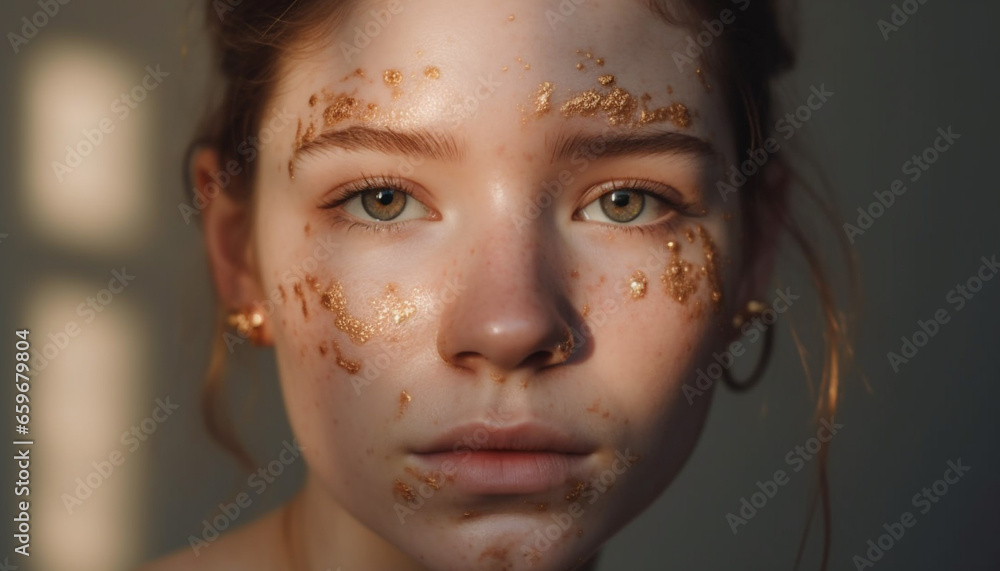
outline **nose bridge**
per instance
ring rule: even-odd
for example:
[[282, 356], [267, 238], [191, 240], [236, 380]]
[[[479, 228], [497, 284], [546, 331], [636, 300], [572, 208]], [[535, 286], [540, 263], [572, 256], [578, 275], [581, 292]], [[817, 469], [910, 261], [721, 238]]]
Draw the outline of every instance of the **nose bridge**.
[[489, 219], [464, 230], [469, 239], [462, 244], [467, 247], [460, 253], [457, 265], [466, 287], [442, 318], [439, 336], [439, 352], [446, 361], [472, 369], [487, 367], [510, 371], [525, 367], [539, 367], [554, 364], [565, 358], [558, 349], [569, 333], [568, 322], [561, 312], [565, 295], [551, 263], [558, 255], [556, 242], [545, 240], [538, 224], [518, 228], [512, 218], [496, 211]]

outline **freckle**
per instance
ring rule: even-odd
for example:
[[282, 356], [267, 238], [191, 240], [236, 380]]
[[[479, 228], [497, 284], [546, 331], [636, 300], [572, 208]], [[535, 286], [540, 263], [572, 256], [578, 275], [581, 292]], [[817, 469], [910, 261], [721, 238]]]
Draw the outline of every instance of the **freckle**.
[[606, 276], [602, 275], [601, 277], [600, 275], [599, 282], [600, 284], [604, 284], [606, 281]]
[[533, 155], [530, 153], [526, 152], [522, 153], [522, 154], [526, 161], [530, 163], [533, 162]]
[[324, 340], [318, 347], [318, 349], [321, 355], [325, 356], [328, 352], [328, 347], [326, 342]]
[[318, 98], [316, 94], [312, 94], [314, 95], [311, 95], [308, 102], [311, 107], [315, 107], [318, 102]]
[[374, 449], [370, 447], [367, 449], [366, 450], [366, 454], [370, 456], [374, 454]]
[[284, 289], [282, 285], [279, 285], [278, 287], [281, 303], [284, 303], [286, 300], [286, 294]]
[[610, 412], [609, 411], [605, 411], [602, 415], [602, 418], [607, 418], [610, 416]]
[[501, 71], [504, 72], [508, 71], [508, 67], [509, 66], [505, 65], [501, 67]]
[[582, 528], [579, 528], [577, 531], [577, 537], [582, 537], [584, 534], [584, 532]]
[[673, 87], [668, 85], [667, 88], [667, 92], [668, 94], [672, 94], [674, 93], [674, 89], [672, 88]]
[[411, 401], [411, 396], [404, 389], [400, 394], [399, 399], [399, 408], [396, 419], [402, 418], [406, 411]]
[[575, 270], [572, 270], [570, 274], [571, 278], [575, 279], [579, 279], [580, 275], [579, 271], [574, 269]]
[[304, 233], [306, 237], [310, 236], [311, 232], [311, 227], [309, 223], [305, 223], [307, 224], [304, 227]]
[[599, 397], [591, 406], [591, 407], [586, 408], [587, 412], [597, 413], [599, 411], [599, 407], [601, 400]]
[[522, 389], [526, 389], [528, 385], [528, 378], [526, 377], [523, 379], [522, 380], [521, 387]]
[[582, 309], [582, 317], [586, 318], [589, 315], [590, 311], [590, 306], [587, 304], [585, 304]]
[[499, 373], [495, 372], [491, 372], [491, 376], [492, 380], [498, 384], [503, 384], [506, 380], [505, 376]]
[[547, 504], [543, 503], [541, 503], [536, 506], [536, 510], [539, 511], [547, 511]]

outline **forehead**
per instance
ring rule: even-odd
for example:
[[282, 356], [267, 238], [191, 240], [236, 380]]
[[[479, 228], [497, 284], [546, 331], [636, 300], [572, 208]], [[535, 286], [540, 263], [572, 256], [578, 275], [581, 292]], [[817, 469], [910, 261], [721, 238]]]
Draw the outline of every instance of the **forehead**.
[[[300, 113], [311, 94], [326, 94], [319, 106], [324, 108], [340, 94], [354, 98], [358, 109], [373, 108], [369, 118], [378, 118], [391, 127], [441, 126], [474, 130], [480, 128], [495, 131], [497, 126], [522, 124], [521, 131], [558, 120], [588, 118], [592, 126], [630, 126], [601, 112], [587, 113], [588, 91], [603, 97], [614, 92], [618, 102], [593, 99], [595, 105], [635, 105], [638, 118], [642, 108], [660, 112], [658, 125], [710, 140], [717, 136], [721, 125], [719, 91], [708, 88], [707, 69], [699, 76], [698, 64], [678, 66], [671, 54], [683, 51], [689, 30], [669, 24], [654, 14], [644, 0], [562, 2], [529, 0], [482, 2], [435, 0], [400, 0], [389, 2], [356, 2], [330, 35], [329, 45], [307, 58], [290, 60], [284, 93], [298, 98], [290, 102]], [[693, 114], [693, 121], [677, 120], [678, 103]], [[631, 121], [633, 128], [643, 123]]]

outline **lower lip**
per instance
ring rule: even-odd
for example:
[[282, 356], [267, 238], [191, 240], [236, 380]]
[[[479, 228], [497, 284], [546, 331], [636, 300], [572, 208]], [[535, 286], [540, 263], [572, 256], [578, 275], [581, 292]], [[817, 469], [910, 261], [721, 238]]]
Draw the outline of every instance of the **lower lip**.
[[502, 451], [477, 451], [459, 453], [449, 452], [422, 454], [415, 456], [432, 470], [454, 478], [453, 485], [457, 491], [472, 494], [527, 494], [543, 492], [565, 484], [568, 480], [581, 472], [588, 454], [570, 454], [550, 452]]

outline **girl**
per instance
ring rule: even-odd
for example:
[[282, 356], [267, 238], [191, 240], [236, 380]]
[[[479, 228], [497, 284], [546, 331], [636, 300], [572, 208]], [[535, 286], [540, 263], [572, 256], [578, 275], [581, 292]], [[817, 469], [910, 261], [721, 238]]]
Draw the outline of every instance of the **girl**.
[[[759, 378], [771, 342], [759, 318], [774, 295], [768, 286], [778, 238], [786, 230], [810, 254], [786, 207], [787, 169], [770, 134], [772, 78], [791, 65], [792, 54], [778, 31], [773, 3], [723, 0], [585, 2], [398, 0], [386, 2], [245, 0], [207, 3], [207, 16], [226, 86], [221, 104], [209, 118], [190, 162], [193, 182], [206, 205], [202, 214], [212, 273], [225, 317], [208, 395], [209, 427], [238, 456], [240, 448], [215, 411], [226, 340], [241, 336], [275, 351], [287, 415], [309, 472], [299, 495], [277, 511], [212, 543], [185, 549], [149, 569], [343, 569], [348, 570], [593, 569], [600, 546], [645, 508], [671, 483], [699, 438], [716, 378], [742, 389]], [[839, 328], [828, 289], [821, 287], [831, 348], [818, 411], [828, 417], [836, 401]], [[751, 378], [738, 380], [711, 356], [744, 337], [741, 351], [761, 360]]]

